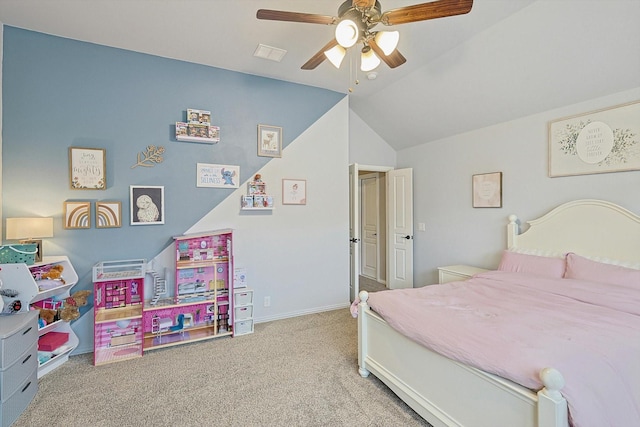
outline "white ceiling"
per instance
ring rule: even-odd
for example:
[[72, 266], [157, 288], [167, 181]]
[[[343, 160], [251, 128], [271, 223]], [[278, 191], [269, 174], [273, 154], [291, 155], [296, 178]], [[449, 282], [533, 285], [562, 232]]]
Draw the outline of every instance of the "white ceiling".
[[[336, 15], [340, 0], [0, 0], [0, 23], [69, 38], [319, 87], [350, 94], [350, 104], [353, 111], [394, 148], [400, 149], [618, 91], [640, 86], [640, 59], [635, 58], [640, 48], [640, 1], [633, 0], [476, 0], [470, 14], [395, 26], [401, 36], [398, 48], [408, 62], [393, 70], [381, 63], [376, 80], [370, 80], [346, 59], [338, 71], [327, 60], [310, 72], [299, 67], [333, 37], [334, 26], [258, 20], [255, 15], [258, 8]], [[288, 50], [280, 63], [257, 58], [253, 54], [259, 43]], [[608, 58], [619, 53], [617, 60], [624, 69], [620, 76], [602, 75]], [[382, 11], [421, 2], [417, 0], [381, 0]], [[593, 66], [592, 54], [604, 63]]]

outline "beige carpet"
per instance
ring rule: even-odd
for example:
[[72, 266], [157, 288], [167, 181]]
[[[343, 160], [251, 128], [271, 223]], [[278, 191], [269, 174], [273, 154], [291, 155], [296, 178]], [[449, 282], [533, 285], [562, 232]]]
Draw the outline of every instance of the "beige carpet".
[[254, 334], [232, 338], [223, 338], [148, 352], [142, 358], [96, 367], [92, 366], [92, 355], [73, 356], [67, 363], [40, 379], [38, 395], [12, 427], [39, 426], [202, 426], [207, 425], [254, 426], [429, 426], [375, 377], [361, 378], [357, 371], [357, 323], [346, 308], [329, 312], [276, 321], [257, 325]]

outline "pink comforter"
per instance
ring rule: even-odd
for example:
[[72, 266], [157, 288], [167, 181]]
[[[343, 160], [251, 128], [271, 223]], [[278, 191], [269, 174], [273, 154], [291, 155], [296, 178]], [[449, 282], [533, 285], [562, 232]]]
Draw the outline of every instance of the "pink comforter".
[[395, 329], [419, 343], [450, 358], [511, 380], [533, 390], [543, 387], [538, 375], [542, 368], [552, 367], [560, 371], [567, 382], [562, 392], [568, 403], [573, 427], [640, 426], [640, 283], [634, 288], [567, 279], [550, 279], [509, 272], [494, 271], [480, 274], [467, 281], [409, 289], [377, 292], [369, 294], [368, 304]]

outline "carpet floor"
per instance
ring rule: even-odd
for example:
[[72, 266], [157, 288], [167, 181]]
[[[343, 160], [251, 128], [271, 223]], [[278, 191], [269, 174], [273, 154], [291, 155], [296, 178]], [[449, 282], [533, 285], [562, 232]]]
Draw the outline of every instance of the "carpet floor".
[[430, 426], [375, 377], [361, 378], [357, 369], [357, 321], [351, 317], [348, 308], [259, 324], [253, 334], [233, 338], [227, 337], [147, 352], [142, 358], [94, 367], [91, 354], [73, 356], [63, 366], [40, 378], [38, 394], [12, 427], [137, 426], [201, 426], [206, 425], [251, 426]]

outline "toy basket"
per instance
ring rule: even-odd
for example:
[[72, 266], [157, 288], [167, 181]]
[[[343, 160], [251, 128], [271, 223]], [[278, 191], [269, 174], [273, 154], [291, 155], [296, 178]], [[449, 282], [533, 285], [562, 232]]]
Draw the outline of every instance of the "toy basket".
[[17, 244], [15, 245], [6, 245], [0, 246], [0, 264], [23, 263], [30, 265], [34, 264], [37, 251], [37, 244]]

